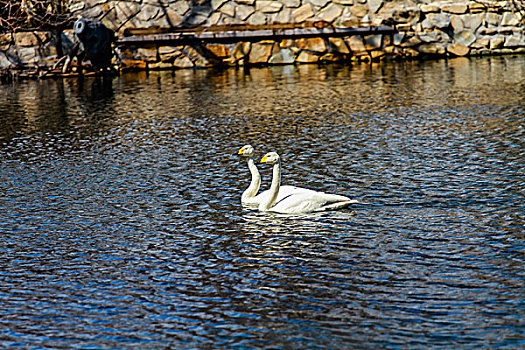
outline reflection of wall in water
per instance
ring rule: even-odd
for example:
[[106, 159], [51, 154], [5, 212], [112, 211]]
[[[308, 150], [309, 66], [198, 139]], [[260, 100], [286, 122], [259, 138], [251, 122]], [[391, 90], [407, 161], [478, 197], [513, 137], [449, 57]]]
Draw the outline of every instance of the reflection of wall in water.
[[[42, 80], [32, 83], [27, 83], [24, 89], [19, 88], [11, 89], [7, 85], [3, 88], [8, 90], [9, 102], [2, 114], [5, 118], [9, 118], [0, 131], [4, 138], [8, 140], [16, 136], [20, 132], [42, 135], [49, 134], [60, 134], [67, 135], [73, 133], [85, 136], [97, 134], [108, 127], [108, 122], [113, 113], [113, 83], [111, 78], [96, 78], [98, 79], [72, 80]], [[11, 102], [15, 100], [15, 105]]]

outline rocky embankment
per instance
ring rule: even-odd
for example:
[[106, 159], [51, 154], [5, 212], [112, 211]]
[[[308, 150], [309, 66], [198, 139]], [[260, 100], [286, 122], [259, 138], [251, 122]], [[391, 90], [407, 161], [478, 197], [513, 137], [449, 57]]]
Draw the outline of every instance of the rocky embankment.
[[[432, 56], [437, 57], [525, 53], [525, 7], [517, 1], [395, 1], [373, 0], [286, 0], [264, 1], [257, 0], [145, 1], [106, 1], [74, 1], [70, 9], [75, 16], [98, 20], [117, 33], [115, 64], [119, 69], [174, 69], [208, 67], [218, 65], [263, 65], [305, 63], [377, 61], [384, 59], [403, 59]], [[66, 30], [60, 34], [38, 31], [0, 34], [0, 67], [6, 69], [23, 69], [31, 75], [52, 76], [60, 73], [58, 52], [70, 52], [75, 40], [72, 30]], [[301, 37], [299, 29], [298, 35], [285, 38], [266, 37], [259, 41], [244, 41], [240, 37], [228, 43], [164, 41], [155, 39], [183, 30], [228, 32], [266, 28], [272, 29], [290, 27], [326, 31], [335, 28], [358, 28], [371, 30], [345, 36]], [[375, 33], [374, 28], [392, 28], [391, 32]], [[145, 35], [154, 39], [141, 41]]]

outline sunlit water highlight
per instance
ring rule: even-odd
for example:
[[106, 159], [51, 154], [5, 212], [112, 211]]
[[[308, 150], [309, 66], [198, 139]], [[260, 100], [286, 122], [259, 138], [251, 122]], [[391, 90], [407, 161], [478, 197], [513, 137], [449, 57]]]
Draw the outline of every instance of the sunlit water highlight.
[[[368, 66], [290, 66], [244, 70], [210, 70], [124, 75], [116, 78], [30, 82], [1, 86], [0, 121], [0, 347], [5, 348], [343, 349], [416, 348], [524, 348], [525, 284], [524, 258], [525, 176], [525, 57], [497, 57], [484, 59], [397, 63]], [[246, 164], [235, 153], [245, 143], [252, 143], [259, 155], [275, 149], [283, 158], [283, 183], [347, 195], [363, 202], [347, 210], [304, 215], [275, 215], [242, 209], [239, 196], [250, 180]], [[269, 187], [271, 168], [262, 165], [263, 188]]]

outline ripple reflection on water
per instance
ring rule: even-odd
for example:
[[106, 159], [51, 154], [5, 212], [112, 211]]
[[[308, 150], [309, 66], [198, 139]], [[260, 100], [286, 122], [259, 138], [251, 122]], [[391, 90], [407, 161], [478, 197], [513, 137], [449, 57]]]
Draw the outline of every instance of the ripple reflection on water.
[[[365, 67], [309, 66], [238, 70], [123, 75], [119, 78], [31, 82], [0, 87], [8, 98], [0, 104], [0, 161], [1, 253], [0, 262], [0, 343], [2, 347], [193, 348], [377, 348], [480, 347], [517, 348], [523, 345], [524, 132], [524, 58], [500, 58], [400, 63]], [[276, 149], [283, 158], [283, 182], [347, 195], [363, 203], [337, 212], [287, 216], [244, 210], [238, 200], [249, 180], [246, 164], [235, 155], [239, 146], [252, 142], [259, 154]], [[269, 167], [260, 167], [266, 188], [272, 173]]]

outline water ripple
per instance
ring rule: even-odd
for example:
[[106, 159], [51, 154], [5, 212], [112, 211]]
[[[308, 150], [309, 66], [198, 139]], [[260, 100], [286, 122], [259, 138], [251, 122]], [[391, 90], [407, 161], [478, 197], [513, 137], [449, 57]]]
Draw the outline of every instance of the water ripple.
[[[329, 66], [274, 67], [248, 70], [200, 71], [124, 75], [113, 79], [27, 82], [0, 87], [8, 98], [0, 104], [0, 209], [0, 348], [131, 348], [332, 349], [355, 348], [518, 348], [523, 346], [524, 274], [524, 184], [523, 58], [499, 58], [398, 63], [357, 67]], [[246, 142], [254, 145], [259, 155], [274, 149], [282, 155], [284, 183], [348, 195], [362, 202], [347, 210], [303, 215], [280, 215], [247, 210], [240, 205], [240, 194], [249, 181], [247, 166], [235, 153]], [[271, 168], [260, 167], [264, 188], [269, 187]]]

